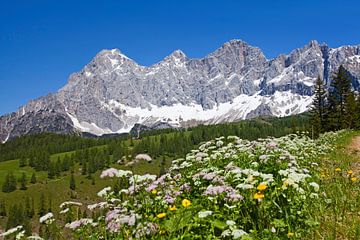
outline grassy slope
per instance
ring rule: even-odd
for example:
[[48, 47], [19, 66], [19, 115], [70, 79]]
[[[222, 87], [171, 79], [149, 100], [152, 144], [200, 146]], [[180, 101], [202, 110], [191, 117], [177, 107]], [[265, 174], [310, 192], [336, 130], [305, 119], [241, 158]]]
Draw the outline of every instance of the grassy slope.
[[[52, 204], [52, 211], [56, 213], [59, 211], [59, 206], [62, 202], [70, 200], [79, 201], [86, 203], [93, 203], [100, 199], [96, 195], [98, 191], [109, 185], [112, 186], [113, 182], [108, 179], [101, 179], [100, 176], [101, 171], [99, 171], [94, 174], [95, 180], [95, 185], [92, 185], [92, 181], [81, 175], [81, 166], [76, 165], [75, 169], [76, 191], [76, 199], [71, 199], [71, 192], [69, 188], [70, 172], [62, 172], [60, 177], [52, 180], [47, 179], [47, 172], [42, 171], [36, 172], [31, 167], [19, 168], [19, 160], [12, 160], [10, 161], [0, 162], [0, 188], [2, 185], [7, 172], [12, 171], [16, 177], [20, 177], [24, 171], [25, 172], [28, 180], [28, 190], [19, 190], [9, 193], [3, 193], [0, 189], [0, 200], [5, 200], [7, 209], [8, 207], [13, 204], [24, 202], [26, 196], [29, 196], [33, 198], [35, 202], [35, 211], [37, 211], [41, 194], [44, 193], [47, 205], [50, 197]], [[154, 174], [159, 174], [161, 159], [155, 159], [149, 163], [145, 161], [139, 163], [132, 167], [127, 167], [115, 164], [112, 166], [117, 168], [131, 170], [138, 174], [143, 174], [147, 173]], [[52, 155], [51, 160], [61, 159], [74, 152], [66, 152]], [[31, 184], [29, 183], [31, 176], [35, 172], [37, 179], [37, 184]], [[0, 218], [0, 229], [4, 227], [5, 220]], [[166, 166], [171, 165], [171, 159], [166, 157]], [[38, 216], [34, 216], [34, 223], [36, 228]], [[18, 182], [18, 189], [20, 185]]]
[[[330, 153], [322, 160], [321, 164], [322, 192], [326, 199], [323, 203], [319, 213], [322, 216], [319, 216], [321, 224], [319, 230], [314, 234], [313, 239], [326, 239], [330, 240], [349, 239], [360, 239], [360, 174], [360, 153], [349, 149], [349, 145], [350, 145], [355, 136], [359, 136], [360, 132], [348, 132], [345, 136], [339, 139], [336, 143], [336, 149]], [[351, 177], [357, 177], [356, 182], [352, 182]], [[353, 170], [353, 175], [348, 174], [348, 170]], [[336, 171], [335, 168], [340, 168], [342, 171]]]

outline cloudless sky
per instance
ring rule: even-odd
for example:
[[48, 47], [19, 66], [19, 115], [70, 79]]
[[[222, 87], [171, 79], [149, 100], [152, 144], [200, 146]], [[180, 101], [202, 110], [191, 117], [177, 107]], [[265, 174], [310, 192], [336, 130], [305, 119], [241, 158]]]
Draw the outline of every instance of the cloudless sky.
[[327, 43], [332, 47], [360, 44], [360, 1], [356, 0], [193, 0], [100, 0], [96, 1], [88, 0], [0, 0], [0, 114], [14, 111], [29, 100], [54, 92], [67, 83], [68, 75], [79, 70], [86, 64], [102, 49], [118, 48], [126, 55], [142, 65], [150, 65], [159, 61], [176, 49], [181, 49], [188, 57], [197, 58], [205, 56], [231, 39], [241, 39], [262, 49], [269, 59], [281, 53], [288, 53], [295, 48], [301, 47], [313, 39]]

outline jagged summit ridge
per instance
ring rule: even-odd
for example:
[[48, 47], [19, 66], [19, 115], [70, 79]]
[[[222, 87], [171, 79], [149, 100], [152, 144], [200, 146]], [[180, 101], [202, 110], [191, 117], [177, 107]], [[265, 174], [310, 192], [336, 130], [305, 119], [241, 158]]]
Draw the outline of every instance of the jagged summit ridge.
[[136, 124], [142, 124], [151, 127], [163, 122], [162, 126], [185, 127], [202, 123], [206, 124], [235, 121], [262, 115], [284, 116], [304, 112], [310, 104], [315, 80], [320, 75], [328, 85], [331, 77], [341, 63], [347, 69], [353, 78], [353, 88], [359, 88], [360, 70], [360, 46], [345, 46], [337, 48], [332, 48], [311, 40], [307, 45], [272, 59], [267, 59], [261, 50], [241, 40], [231, 40], [203, 58], [193, 59], [188, 57], [180, 50], [175, 50], [161, 61], [150, 66], [142, 66], [116, 49], [102, 50], [80, 71], [70, 75], [68, 83], [57, 92], [30, 102], [13, 113], [0, 117], [0, 141], [4, 141], [20, 135], [45, 131], [64, 133], [75, 132], [88, 132], [98, 135], [109, 133], [128, 132]]

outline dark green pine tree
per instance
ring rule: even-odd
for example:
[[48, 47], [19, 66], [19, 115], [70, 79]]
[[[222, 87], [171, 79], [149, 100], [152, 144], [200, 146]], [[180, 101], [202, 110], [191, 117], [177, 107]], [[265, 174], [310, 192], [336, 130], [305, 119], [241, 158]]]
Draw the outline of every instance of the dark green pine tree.
[[162, 157], [162, 159], [160, 165], [159, 177], [160, 176], [161, 176], [165, 174], [166, 173], [165, 166], [166, 162], [166, 158], [164, 154]]
[[52, 212], [52, 199], [51, 194], [48, 199], [48, 212]]
[[46, 212], [46, 207], [45, 196], [43, 192], [40, 196], [39, 206], [38, 213], [39, 216], [43, 216]]
[[0, 217], [6, 217], [7, 213], [6, 212], [6, 205], [4, 200], [3, 199], [0, 203]]
[[28, 196], [26, 196], [25, 201], [25, 210], [24, 215], [25, 213], [26, 217], [31, 219], [33, 216], [34, 215], [34, 211], [32, 207], [31, 200], [30, 202], [30, 197]]
[[6, 193], [12, 192], [16, 190], [17, 186], [17, 182], [15, 176], [11, 173], [13, 172], [10, 172], [6, 175], [5, 180], [2, 187], [2, 191]]
[[319, 76], [316, 81], [314, 93], [314, 97], [312, 106], [310, 111], [311, 115], [311, 122], [313, 127], [312, 131], [313, 133], [313, 137], [318, 137], [320, 133], [324, 131], [325, 127], [325, 123], [326, 101], [326, 92], [323, 81]]
[[20, 185], [20, 190], [26, 190], [27, 188], [26, 184], [27, 186], [27, 180], [26, 175], [27, 174], [23, 173], [20, 180], [21, 186]]
[[48, 169], [48, 178], [50, 179], [54, 179], [56, 175], [56, 167], [54, 162], [50, 162]]
[[95, 178], [92, 174], [91, 177], [91, 184], [93, 185], [97, 184], [95, 182]]
[[27, 162], [25, 157], [21, 156], [19, 160], [19, 167], [25, 167]]
[[16, 215], [17, 209], [16, 205], [12, 205], [14, 206], [11, 206], [7, 215], [8, 215], [6, 225], [6, 229], [9, 229], [16, 226]]
[[359, 130], [360, 128], [360, 93], [358, 93], [357, 96], [355, 110], [355, 117], [354, 115], [355, 121], [355, 128]]
[[55, 168], [55, 172], [57, 177], [60, 177], [61, 173], [61, 163], [59, 157], [57, 161], [56, 160]]
[[76, 186], [74, 174], [71, 174], [69, 186], [71, 190], [75, 190], [76, 188]]
[[82, 175], [86, 175], [87, 173], [87, 165], [86, 161], [83, 161], [82, 164]]
[[35, 172], [34, 172], [31, 177], [30, 183], [35, 184], [37, 181], [36, 177]]
[[346, 123], [345, 128], [354, 129], [356, 126], [356, 119], [357, 115], [356, 110], [356, 105], [355, 94], [352, 92], [351, 92], [347, 95], [345, 103], [345, 114], [346, 116], [345, 121]]
[[329, 92], [328, 100], [327, 115], [327, 122], [329, 129], [326, 130], [337, 130], [349, 127], [347, 125], [346, 104], [349, 94], [351, 94], [351, 80], [345, 68], [341, 65], [338, 70], [337, 74], [335, 75], [331, 84], [331, 88]]

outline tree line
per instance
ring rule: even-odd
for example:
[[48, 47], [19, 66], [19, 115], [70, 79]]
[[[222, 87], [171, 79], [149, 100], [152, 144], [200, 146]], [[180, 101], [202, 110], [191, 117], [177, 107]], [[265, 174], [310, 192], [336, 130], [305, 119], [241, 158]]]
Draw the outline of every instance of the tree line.
[[341, 65], [333, 77], [329, 87], [325, 86], [324, 81], [319, 77], [318, 77], [315, 85], [313, 105], [310, 111], [311, 115], [312, 131], [314, 137], [318, 137], [321, 133], [329, 131], [334, 131], [342, 129], [360, 129], [360, 94], [355, 91], [352, 87], [352, 78], [348, 71]]

